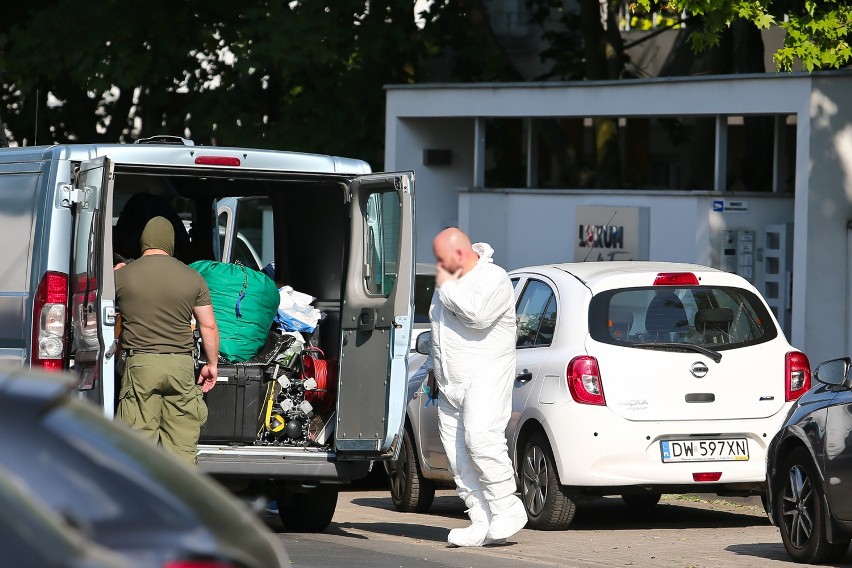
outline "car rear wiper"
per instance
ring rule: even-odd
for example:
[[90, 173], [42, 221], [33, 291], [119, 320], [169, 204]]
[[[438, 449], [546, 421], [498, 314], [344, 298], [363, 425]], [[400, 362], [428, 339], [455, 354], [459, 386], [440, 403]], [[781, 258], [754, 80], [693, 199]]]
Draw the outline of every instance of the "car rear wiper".
[[677, 351], [690, 352], [697, 352], [709, 357], [716, 363], [721, 362], [722, 354], [717, 351], [698, 345], [690, 343], [655, 342], [653, 343], [634, 343], [631, 347], [638, 348], [653, 349]]

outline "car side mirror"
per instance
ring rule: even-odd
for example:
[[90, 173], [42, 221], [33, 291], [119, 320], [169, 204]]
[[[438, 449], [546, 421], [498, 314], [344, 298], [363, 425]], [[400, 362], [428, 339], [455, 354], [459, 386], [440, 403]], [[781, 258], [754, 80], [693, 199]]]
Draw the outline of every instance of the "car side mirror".
[[842, 385], [846, 382], [850, 365], [852, 359], [845, 357], [826, 361], [819, 364], [814, 372], [814, 377], [821, 383], [832, 386], [838, 386]]
[[426, 355], [430, 355], [431, 349], [431, 331], [425, 331], [417, 337], [415, 349], [417, 353]]

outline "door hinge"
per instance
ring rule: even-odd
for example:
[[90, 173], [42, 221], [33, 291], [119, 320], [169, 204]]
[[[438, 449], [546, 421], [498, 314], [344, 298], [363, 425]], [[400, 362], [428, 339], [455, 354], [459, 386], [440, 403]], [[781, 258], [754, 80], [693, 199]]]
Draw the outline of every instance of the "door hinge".
[[64, 184], [61, 186], [62, 194], [62, 200], [61, 205], [64, 207], [70, 207], [74, 204], [83, 202], [85, 207], [86, 203], [84, 202], [85, 196], [89, 193], [84, 189], [77, 188], [69, 184]]

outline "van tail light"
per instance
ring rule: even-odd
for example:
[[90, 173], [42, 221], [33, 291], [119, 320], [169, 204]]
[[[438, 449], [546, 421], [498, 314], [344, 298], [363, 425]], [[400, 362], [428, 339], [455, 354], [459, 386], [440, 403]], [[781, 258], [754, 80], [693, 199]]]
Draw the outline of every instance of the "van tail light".
[[195, 164], [198, 165], [231, 166], [241, 166], [241, 161], [238, 157], [222, 156], [199, 156], [195, 158]]
[[804, 353], [797, 351], [786, 353], [785, 364], [785, 401], [795, 401], [805, 393], [811, 387], [811, 370], [808, 358]]
[[566, 373], [569, 390], [574, 400], [580, 404], [599, 405], [606, 406], [601, 377], [597, 360], [591, 356], [579, 356], [572, 359], [568, 364]]
[[66, 335], [66, 309], [68, 297], [68, 276], [62, 273], [49, 271], [42, 278], [38, 286], [34, 300], [33, 309], [33, 330], [31, 352], [31, 362], [33, 366], [53, 370], [62, 370], [65, 365]]

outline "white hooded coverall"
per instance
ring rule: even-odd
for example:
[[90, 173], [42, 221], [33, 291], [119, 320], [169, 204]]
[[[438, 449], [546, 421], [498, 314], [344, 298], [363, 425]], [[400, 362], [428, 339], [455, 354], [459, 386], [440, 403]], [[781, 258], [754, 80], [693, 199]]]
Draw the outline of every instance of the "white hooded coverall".
[[514, 495], [516, 486], [512, 464], [509, 457], [505, 432], [511, 412], [511, 400], [515, 363], [516, 324], [513, 288], [507, 272], [492, 262], [493, 249], [485, 243], [477, 243], [472, 246], [480, 257], [476, 266], [455, 281], [448, 281], [435, 290], [430, 308], [435, 379], [439, 389], [438, 410], [440, 435], [460, 496], [471, 508], [473, 500], [484, 498], [493, 511], [495, 501]]

